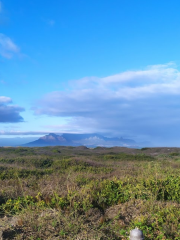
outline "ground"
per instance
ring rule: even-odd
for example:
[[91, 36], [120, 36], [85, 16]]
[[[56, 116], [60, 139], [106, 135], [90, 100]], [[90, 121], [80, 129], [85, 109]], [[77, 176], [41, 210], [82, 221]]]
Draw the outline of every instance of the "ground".
[[146, 239], [169, 239], [180, 240], [180, 148], [150, 148], [136, 149], [116, 147], [112, 148], [101, 148], [89, 149], [85, 147], [56, 147], [32, 148], [17, 147], [19, 148], [0, 148], [0, 239], [25, 239], [40, 240], [47, 239], [56, 240], [60, 239], [89, 240], [99, 239], [103, 240], [110, 239], [118, 240], [128, 239], [130, 230], [136, 227], [142, 229]]

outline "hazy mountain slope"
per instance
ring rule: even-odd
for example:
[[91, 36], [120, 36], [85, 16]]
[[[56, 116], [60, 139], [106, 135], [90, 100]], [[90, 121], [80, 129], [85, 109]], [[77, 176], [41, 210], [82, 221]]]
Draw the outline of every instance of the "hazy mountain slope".
[[79, 146], [83, 145], [89, 147], [93, 147], [102, 146], [106, 147], [119, 146], [136, 147], [137, 145], [135, 141], [131, 139], [115, 138], [108, 138], [98, 134], [71, 134], [65, 133], [61, 135], [62, 136], [52, 133], [49, 134], [44, 136], [35, 141], [22, 145], [25, 146], [31, 146], [29, 147], [36, 146]]

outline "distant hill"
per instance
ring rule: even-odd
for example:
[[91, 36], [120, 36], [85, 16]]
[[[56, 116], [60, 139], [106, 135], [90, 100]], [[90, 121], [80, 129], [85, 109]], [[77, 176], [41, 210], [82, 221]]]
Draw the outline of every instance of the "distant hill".
[[137, 147], [137, 145], [135, 141], [131, 139], [117, 138], [111, 138], [105, 137], [99, 134], [73, 134], [65, 133], [61, 135], [53, 134], [55, 133], [51, 133], [49, 134], [44, 136], [32, 142], [26, 143], [28, 144], [23, 144], [23, 146], [33, 147], [44, 146], [80, 146], [95, 147], [99, 146], [108, 147], [118, 146], [131, 147]]

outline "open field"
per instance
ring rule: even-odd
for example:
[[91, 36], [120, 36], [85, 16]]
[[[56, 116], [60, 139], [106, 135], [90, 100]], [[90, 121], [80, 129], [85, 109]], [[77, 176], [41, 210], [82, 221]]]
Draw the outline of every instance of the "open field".
[[88, 149], [85, 147], [74, 147], [12, 148], [0, 148], [0, 238], [4, 239], [49, 240], [67, 239], [82, 240], [101, 240], [122, 240], [128, 239], [130, 230], [137, 226], [142, 230], [147, 240], [154, 239], [167, 239], [180, 240], [180, 148], [154, 148], [134, 149], [122, 148], [118, 147], [112, 148], [102, 148]]

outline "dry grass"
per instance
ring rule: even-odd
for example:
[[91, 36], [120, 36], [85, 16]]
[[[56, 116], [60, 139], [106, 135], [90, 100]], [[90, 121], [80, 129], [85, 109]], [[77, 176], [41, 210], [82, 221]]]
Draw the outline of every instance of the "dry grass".
[[[0, 230], [2, 234], [2, 239], [29, 239], [33, 240], [54, 239], [77, 239], [122, 240], [128, 239], [129, 231], [136, 226], [140, 227], [144, 232], [147, 240], [154, 239], [172, 239], [176, 240], [180, 239], [180, 198], [178, 197], [180, 193], [180, 182], [177, 180], [180, 172], [180, 149], [174, 148], [166, 148], [144, 149], [110, 148], [112, 149], [100, 148], [94, 149], [59, 147], [47, 147], [45, 148], [6, 148], [8, 149], [0, 148], [0, 205], [1, 209]], [[172, 188], [177, 189], [177, 197], [175, 190], [172, 194], [173, 199], [168, 199], [162, 192], [168, 187], [171, 191], [171, 185], [167, 185], [172, 183]], [[26, 196], [30, 196], [31, 200], [26, 205]]]

